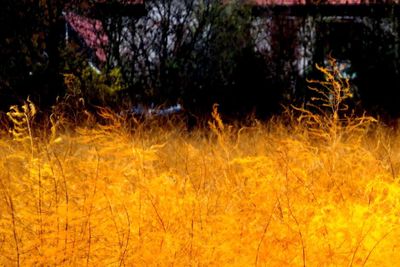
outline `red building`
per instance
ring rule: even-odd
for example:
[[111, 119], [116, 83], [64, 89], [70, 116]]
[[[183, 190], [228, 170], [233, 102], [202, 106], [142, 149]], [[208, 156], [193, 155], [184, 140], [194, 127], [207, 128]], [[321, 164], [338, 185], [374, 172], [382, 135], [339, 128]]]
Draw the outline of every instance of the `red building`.
[[104, 24], [106, 21], [110, 21], [114, 16], [139, 17], [145, 14], [144, 0], [120, 0], [116, 1], [104, 0], [97, 0], [95, 3], [86, 7], [85, 14], [79, 14], [69, 10], [65, 10], [64, 15], [66, 26], [65, 36], [66, 42], [70, 42], [71, 38], [82, 44], [89, 54], [90, 62], [95, 65], [103, 64], [107, 58], [107, 53], [106, 49], [109, 44], [109, 37]]

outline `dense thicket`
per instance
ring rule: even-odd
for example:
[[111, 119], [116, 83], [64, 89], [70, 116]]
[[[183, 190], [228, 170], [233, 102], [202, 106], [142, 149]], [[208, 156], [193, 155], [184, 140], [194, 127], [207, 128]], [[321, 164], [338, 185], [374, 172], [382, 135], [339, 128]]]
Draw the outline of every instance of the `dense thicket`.
[[[0, 11], [0, 95], [0, 107], [6, 110], [10, 105], [25, 99], [28, 95], [44, 109], [54, 104], [56, 97], [68, 94], [85, 99], [86, 103], [95, 105], [104, 104], [116, 106], [142, 104], [151, 105], [183, 103], [186, 108], [199, 113], [209, 109], [216, 102], [221, 104], [221, 111], [235, 115], [242, 114], [256, 110], [258, 114], [265, 115], [277, 111], [281, 103], [307, 102], [310, 96], [306, 95], [306, 77], [313, 77], [313, 63], [323, 64], [329, 52], [340, 61], [351, 63], [348, 73], [354, 88], [354, 94], [368, 110], [396, 115], [400, 112], [400, 102], [397, 91], [399, 83], [398, 24], [394, 6], [388, 6], [385, 14], [375, 17], [358, 14], [354, 17], [325, 16], [317, 11], [309, 14], [306, 7], [301, 15], [292, 16], [290, 9], [284, 12], [271, 8], [255, 13], [251, 7], [240, 4], [223, 4], [219, 1], [204, 0], [192, 1], [181, 0], [145, 1], [146, 12], [138, 16], [138, 12], [113, 5], [112, 12], [96, 12], [94, 1], [26, 0], [17, 1], [5, 0]], [[107, 56], [105, 62], [97, 62], [102, 74], [98, 74], [89, 67], [90, 49], [79, 36], [73, 41], [65, 41], [66, 28], [63, 12], [69, 11], [101, 21], [109, 41], [102, 44]]]

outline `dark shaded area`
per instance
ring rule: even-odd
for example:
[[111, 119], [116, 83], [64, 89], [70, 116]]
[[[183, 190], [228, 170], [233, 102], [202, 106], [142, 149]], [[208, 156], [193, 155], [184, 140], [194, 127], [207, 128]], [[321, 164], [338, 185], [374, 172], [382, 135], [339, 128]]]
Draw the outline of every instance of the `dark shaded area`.
[[62, 77], [63, 63], [63, 59], [60, 53], [63, 48], [64, 28], [62, 17], [62, 11], [65, 5], [63, 1], [34, 1], [24, 0], [18, 1], [4, 0], [0, 12], [0, 93], [2, 96], [0, 99], [0, 108], [5, 109], [11, 104], [19, 103], [29, 95], [30, 95], [33, 101], [43, 107], [47, 107], [52, 104], [57, 96], [64, 94], [64, 86]]
[[388, 118], [397, 118], [400, 114], [400, 102], [399, 49], [399, 29], [398, 18], [392, 14], [392, 16], [383, 17], [379, 16], [361, 17], [356, 20], [348, 19], [340, 22], [336, 21], [327, 23], [320, 23], [319, 32], [319, 38], [316, 46], [317, 50], [315, 61], [322, 64], [324, 55], [330, 54], [337, 59], [348, 62], [350, 65], [348, 71], [351, 77], [350, 80], [354, 88], [355, 100], [362, 104], [362, 108], [367, 109], [370, 113]]
[[[213, 103], [219, 103], [221, 111], [229, 117], [243, 118], [250, 113], [263, 117], [280, 112], [282, 105], [306, 103], [312, 96], [307, 89], [306, 78], [323, 78], [315, 72], [314, 63], [324, 65], [328, 53], [342, 62], [349, 62], [349, 78], [354, 88], [354, 106], [388, 118], [394, 118], [400, 116], [399, 35], [399, 6], [382, 4], [351, 6], [335, 5], [278, 6], [258, 8], [241, 5], [223, 5], [217, 1], [146, 1], [146, 5], [122, 5], [115, 1], [110, 4], [94, 4], [85, 0], [65, 1], [4, 0], [0, 12], [0, 100], [0, 110], [7, 110], [11, 104], [21, 103], [28, 96], [44, 110], [49, 110], [56, 102], [56, 98], [71, 94], [74, 99], [84, 99], [87, 105], [107, 105], [121, 110], [136, 105], [173, 105], [180, 102], [194, 118], [210, 112]], [[81, 36], [70, 30], [62, 14], [66, 10], [95, 19], [101, 22], [108, 36], [108, 42], [102, 47], [108, 56], [104, 62], [98, 59], [94, 51]], [[266, 30], [265, 40], [254, 38], [258, 30]], [[262, 25], [255, 27], [253, 22], [260, 18], [264, 21]], [[306, 68], [299, 70], [299, 62], [307, 62]], [[268, 48], [257, 49], [264, 40]]]

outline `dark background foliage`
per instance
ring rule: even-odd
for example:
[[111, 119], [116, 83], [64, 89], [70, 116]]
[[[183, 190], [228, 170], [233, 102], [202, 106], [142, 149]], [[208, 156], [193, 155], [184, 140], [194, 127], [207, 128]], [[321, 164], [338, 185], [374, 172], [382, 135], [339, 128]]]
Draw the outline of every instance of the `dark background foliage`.
[[[378, 16], [373, 12], [354, 16], [349, 15], [344, 19], [340, 10], [328, 17], [318, 8], [305, 6], [299, 14], [289, 9], [282, 10], [266, 7], [261, 10], [241, 3], [225, 4], [221, 1], [203, 0], [196, 1], [180, 0], [146, 1], [144, 6], [128, 9], [119, 7], [117, 1], [112, 5], [113, 9], [101, 8], [92, 1], [78, 0], [73, 1], [51, 0], [3, 0], [0, 14], [0, 109], [7, 110], [9, 105], [22, 102], [29, 95], [44, 111], [56, 103], [56, 98], [69, 94], [84, 99], [88, 105], [108, 105], [120, 109], [138, 105], [173, 105], [180, 102], [188, 110], [196, 114], [208, 113], [213, 103], [219, 103], [221, 111], [236, 118], [252, 112], [264, 117], [279, 112], [281, 105], [306, 103], [310, 96], [307, 90], [306, 78], [318, 77], [313, 68], [314, 63], [323, 64], [328, 54], [342, 61], [351, 62], [350, 74], [355, 93], [355, 102], [371, 112], [391, 117], [397, 117], [400, 111], [399, 88], [399, 27], [396, 13], [397, 7], [386, 5], [385, 13]], [[64, 38], [67, 30], [64, 15], [66, 11], [99, 20], [108, 36], [108, 43], [103, 45], [107, 55], [106, 62], [97, 61], [82, 39], [70, 30], [68, 43]], [[299, 60], [307, 57], [307, 68], [299, 71]], [[97, 74], [89, 67], [89, 62], [96, 63], [102, 74]], [[65, 76], [73, 75], [75, 82], [66, 84]]]

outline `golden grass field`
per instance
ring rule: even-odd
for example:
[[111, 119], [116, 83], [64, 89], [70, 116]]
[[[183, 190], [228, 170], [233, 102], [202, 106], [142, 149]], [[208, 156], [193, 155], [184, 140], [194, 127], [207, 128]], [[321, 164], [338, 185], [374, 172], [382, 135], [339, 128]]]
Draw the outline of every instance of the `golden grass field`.
[[51, 118], [51, 131], [46, 131], [31, 122], [36, 108], [29, 101], [21, 108], [15, 107], [8, 113], [13, 124], [2, 132], [0, 140], [0, 266], [398, 266], [400, 258], [400, 134], [369, 117], [340, 117], [340, 109], [333, 109], [333, 113], [316, 115], [303, 109], [294, 109], [291, 115], [273, 118], [267, 122], [251, 121], [244, 126], [224, 124], [215, 107], [208, 126], [188, 132], [179, 125], [134, 122], [132, 126], [125, 126], [125, 120], [105, 108], [100, 112], [104, 120], [100, 123], [70, 126], [60, 118]]

